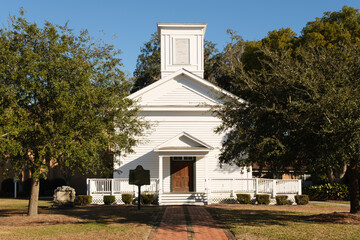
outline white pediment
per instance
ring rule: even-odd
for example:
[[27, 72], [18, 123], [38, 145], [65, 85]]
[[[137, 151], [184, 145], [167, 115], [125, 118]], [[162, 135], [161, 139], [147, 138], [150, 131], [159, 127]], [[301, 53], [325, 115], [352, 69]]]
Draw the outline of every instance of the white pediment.
[[210, 107], [225, 102], [222, 98], [223, 95], [227, 95], [232, 97], [236, 97], [228, 92], [205, 80], [183, 69], [181, 69], [173, 74], [150, 85], [130, 95], [129, 98], [137, 100], [139, 106], [172, 107], [187, 107], [206, 106]]
[[212, 147], [204, 142], [185, 132], [182, 132], [176, 136], [166, 141], [160, 145], [155, 148], [154, 151], [158, 152], [163, 151], [178, 151], [176, 150], [183, 151], [205, 151], [207, 152], [212, 149]]

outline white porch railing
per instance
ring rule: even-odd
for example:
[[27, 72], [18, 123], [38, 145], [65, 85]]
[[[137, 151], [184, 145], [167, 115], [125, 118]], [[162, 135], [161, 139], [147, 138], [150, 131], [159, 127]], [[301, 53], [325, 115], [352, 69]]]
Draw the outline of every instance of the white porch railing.
[[[273, 198], [278, 194], [292, 195], [297, 194], [301, 194], [301, 180], [289, 180], [275, 179], [253, 178], [248, 179], [236, 178], [213, 178], [211, 179], [205, 179], [205, 187], [204, 191], [208, 203], [215, 202], [221, 202], [221, 199], [235, 198], [237, 193], [247, 193], [255, 195], [258, 194], [270, 194]], [[88, 195], [93, 196], [93, 203], [102, 203], [102, 195], [115, 195], [118, 203], [122, 203], [121, 198], [121, 193], [130, 193], [137, 194], [138, 189], [137, 186], [128, 184], [128, 179], [107, 179], [94, 178], [90, 179], [87, 179]], [[141, 191], [145, 193], [155, 193], [160, 198], [158, 198], [161, 203], [161, 197], [159, 193], [159, 179], [151, 178], [150, 185], [146, 185], [142, 186]]]
[[207, 184], [208, 188], [213, 193], [243, 193], [266, 194], [271, 194], [274, 196], [277, 194], [301, 194], [301, 180], [289, 180], [275, 179], [253, 178], [249, 179], [231, 178], [215, 178], [213, 179], [208, 179]]
[[[87, 179], [88, 195], [93, 195], [97, 194], [106, 195], [115, 195], [125, 193], [134, 193], [138, 191], [138, 187], [134, 185], [130, 185], [128, 181], [128, 179], [107, 179], [94, 178], [90, 179]], [[154, 193], [158, 192], [158, 179], [154, 178], [150, 178], [150, 185], [146, 185], [142, 186], [141, 191], [145, 193], [150, 192]]]

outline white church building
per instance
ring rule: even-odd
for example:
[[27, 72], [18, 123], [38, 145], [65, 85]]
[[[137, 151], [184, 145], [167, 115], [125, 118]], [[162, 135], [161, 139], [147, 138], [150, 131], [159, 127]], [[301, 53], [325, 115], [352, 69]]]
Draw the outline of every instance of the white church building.
[[137, 102], [139, 109], [139, 116], [150, 123], [151, 127], [141, 139], [141, 143], [134, 147], [134, 153], [118, 159], [120, 164], [115, 166], [115, 171], [112, 179], [87, 179], [88, 194], [93, 196], [93, 203], [102, 203], [103, 195], [115, 195], [117, 202], [121, 203], [121, 193], [137, 193], [137, 187], [128, 183], [129, 171], [139, 165], [150, 171], [151, 184], [142, 187], [142, 191], [156, 194], [159, 205], [192, 204], [208, 204], [220, 202], [232, 202], [236, 197], [236, 193], [248, 193], [254, 195], [260, 193], [267, 193], [273, 196], [277, 194], [301, 194], [301, 182], [297, 180], [281, 180], [252, 178], [252, 167], [239, 167], [235, 165], [219, 164], [220, 149], [226, 134], [216, 134], [213, 130], [221, 124], [221, 120], [215, 116], [211, 110], [213, 106], [225, 103], [222, 96], [236, 97], [204, 79], [204, 40], [207, 24], [201, 23], [157, 23], [161, 46], [161, 79], [154, 83], [130, 95], [129, 98]]

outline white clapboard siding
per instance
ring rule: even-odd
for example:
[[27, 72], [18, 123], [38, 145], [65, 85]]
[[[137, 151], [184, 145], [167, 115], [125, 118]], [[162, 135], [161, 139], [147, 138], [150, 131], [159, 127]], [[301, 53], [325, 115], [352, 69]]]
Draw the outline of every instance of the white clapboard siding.
[[[251, 178], [251, 173], [245, 169], [235, 166], [231, 166], [224, 164], [221, 168], [218, 159], [220, 152], [221, 144], [224, 138], [224, 134], [218, 134], [213, 131], [221, 124], [221, 120], [214, 116], [210, 108], [205, 106], [211, 106], [223, 103], [220, 92], [220, 90], [216, 91], [217, 87], [210, 84], [181, 70], [178, 75], [173, 76], [173, 78], [159, 80], [159, 82], [149, 86], [130, 96], [130, 98], [136, 100], [140, 108], [139, 116], [151, 124], [151, 129], [147, 130], [146, 135], [141, 138], [141, 143], [137, 146], [133, 148], [135, 152], [119, 159], [120, 164], [114, 166], [120, 171], [114, 172], [114, 178], [128, 178], [129, 170], [134, 169], [137, 165], [141, 165], [146, 169], [150, 170], [151, 178], [159, 178], [159, 152], [154, 151], [161, 145], [165, 143], [169, 146], [185, 147], [183, 146], [196, 147], [202, 143], [206, 143], [206, 148], [208, 152], [197, 153], [195, 165], [195, 191], [201, 192], [205, 192], [205, 178]], [[171, 153], [167, 153], [163, 158], [163, 190], [169, 193], [171, 188], [170, 163], [170, 157]], [[195, 141], [188, 138], [181, 139], [181, 133], [185, 133], [200, 141], [200, 142]]]

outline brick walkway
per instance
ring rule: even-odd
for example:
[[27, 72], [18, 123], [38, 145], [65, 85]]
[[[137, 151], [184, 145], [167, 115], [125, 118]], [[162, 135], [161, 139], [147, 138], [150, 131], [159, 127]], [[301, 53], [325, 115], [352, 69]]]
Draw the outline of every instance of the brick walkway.
[[159, 240], [175, 240], [179, 239], [200, 240], [208, 240], [212, 239], [217, 240], [227, 240], [228, 238], [222, 228], [216, 222], [207, 211], [204, 207], [198, 206], [170, 206], [166, 208], [160, 224], [157, 230], [156, 235], [154, 239]]

